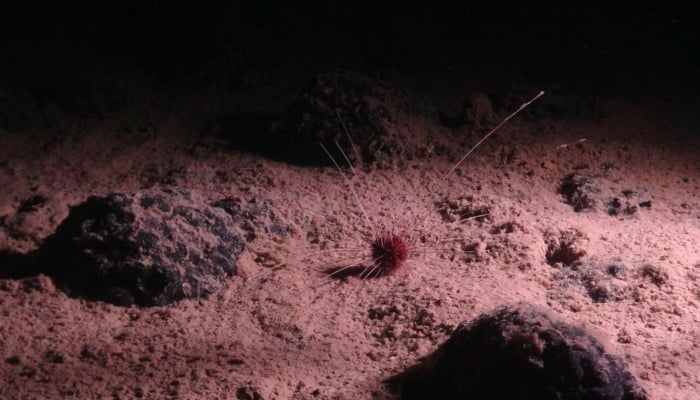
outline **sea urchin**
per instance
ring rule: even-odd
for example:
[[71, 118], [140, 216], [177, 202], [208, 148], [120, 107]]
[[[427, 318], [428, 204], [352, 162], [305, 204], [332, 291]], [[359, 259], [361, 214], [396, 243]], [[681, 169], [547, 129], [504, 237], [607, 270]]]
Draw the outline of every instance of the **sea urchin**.
[[398, 235], [385, 234], [376, 238], [371, 245], [371, 251], [373, 263], [368, 274], [374, 277], [378, 277], [390, 275], [402, 267], [403, 263], [407, 260], [409, 253], [408, 247], [404, 239]]
[[[416, 246], [407, 244], [407, 236], [391, 233], [385, 233], [378, 235], [373, 235], [366, 240], [370, 245], [371, 260], [367, 266], [367, 259], [353, 262], [347, 265], [330, 267], [326, 269], [327, 277], [335, 279], [343, 279], [349, 276], [358, 276], [363, 279], [385, 277], [393, 274], [400, 270], [411, 254], [412, 258]], [[500, 123], [479, 140], [475, 145], [468, 150], [438, 182], [438, 184], [445, 184], [447, 178], [459, 167], [462, 162], [503, 125], [525, 108], [544, 94], [541, 90], [535, 97], [520, 106], [516, 111], [509, 115]], [[323, 143], [318, 143], [339, 172], [347, 185], [367, 223], [370, 228], [373, 224], [361, 202], [359, 197], [350, 180], [331, 153]], [[350, 160], [340, 144], [336, 141], [335, 145], [352, 172], [352, 176], [357, 179], [359, 178]], [[339, 113], [336, 113], [339, 119], [352, 148], [356, 149], [352, 138]], [[460, 222], [470, 219], [484, 216], [479, 215], [466, 218], [456, 222]], [[345, 249], [353, 253], [358, 249]], [[424, 223], [428, 216], [426, 215]]]

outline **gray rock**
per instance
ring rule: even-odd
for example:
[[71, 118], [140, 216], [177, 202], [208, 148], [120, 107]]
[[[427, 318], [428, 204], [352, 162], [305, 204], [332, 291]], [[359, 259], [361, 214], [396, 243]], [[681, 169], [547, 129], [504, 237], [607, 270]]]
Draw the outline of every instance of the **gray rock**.
[[469, 323], [462, 323], [447, 341], [419, 364], [389, 379], [388, 384], [403, 399], [484, 399], [553, 400], [557, 399], [578, 400], [641, 400], [647, 398], [621, 360], [606, 353], [601, 343], [582, 329], [557, 320], [548, 313], [530, 305], [521, 303], [511, 307], [505, 307], [484, 315]]
[[585, 210], [594, 209], [597, 203], [596, 199], [600, 191], [598, 186], [594, 177], [581, 171], [578, 171], [567, 175], [561, 180], [558, 190], [558, 193], [565, 197], [567, 203], [572, 206], [575, 212], [580, 212]]
[[287, 236], [290, 232], [291, 226], [282, 220], [276, 211], [277, 208], [271, 200], [257, 198], [245, 199], [238, 197], [227, 197], [214, 201], [211, 205], [224, 210], [231, 216], [233, 220], [245, 233], [245, 237], [248, 242], [255, 240], [260, 235], [276, 237], [282, 237]]
[[[323, 143], [340, 164], [345, 165], [343, 156], [336, 147], [336, 141], [345, 154], [354, 163], [363, 162], [373, 162], [380, 158], [400, 154], [404, 151], [405, 144], [392, 135], [391, 127], [395, 117], [391, 111], [401, 103], [397, 96], [398, 92], [385, 83], [351, 71], [335, 71], [317, 75], [306, 84], [300, 100], [294, 105], [290, 119], [290, 142], [301, 147], [294, 153], [306, 158], [305, 161], [312, 164], [332, 165], [326, 154], [319, 149], [318, 142]], [[346, 128], [359, 152], [359, 161], [345, 133]], [[312, 153], [308, 149], [316, 149]]]
[[113, 193], [103, 197], [92, 196], [83, 203], [71, 209], [69, 215], [39, 250], [48, 275], [71, 295], [105, 301], [122, 306], [138, 305], [143, 306], [167, 305], [184, 298], [205, 297], [217, 291], [227, 278], [236, 273], [237, 258], [243, 249], [243, 241], [231, 217], [224, 210], [208, 205], [201, 196], [179, 188], [161, 188], [141, 191], [133, 194]]

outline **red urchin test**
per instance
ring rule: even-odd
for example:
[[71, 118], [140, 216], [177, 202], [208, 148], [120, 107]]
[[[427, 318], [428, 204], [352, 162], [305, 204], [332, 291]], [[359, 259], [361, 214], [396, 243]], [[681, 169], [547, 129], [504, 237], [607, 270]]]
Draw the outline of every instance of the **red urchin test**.
[[409, 254], [408, 247], [404, 239], [398, 235], [385, 234], [376, 238], [371, 245], [371, 253], [373, 262], [371, 267], [373, 272], [367, 274], [374, 277], [378, 277], [391, 275], [401, 268], [407, 259]]

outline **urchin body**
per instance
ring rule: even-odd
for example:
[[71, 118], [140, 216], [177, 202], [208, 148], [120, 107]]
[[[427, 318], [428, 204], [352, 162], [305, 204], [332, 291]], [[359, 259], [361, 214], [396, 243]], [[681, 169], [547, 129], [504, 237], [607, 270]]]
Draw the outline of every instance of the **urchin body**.
[[391, 275], [397, 271], [403, 266], [409, 255], [409, 248], [404, 237], [400, 235], [386, 234], [377, 237], [372, 241], [371, 246], [372, 263], [369, 276], [374, 277], [381, 277]]
[[363, 280], [386, 277], [395, 274], [404, 267], [405, 263], [409, 258], [414, 256], [415, 250], [415, 246], [411, 245], [412, 242], [408, 236], [400, 234], [390, 233], [385, 233], [381, 234], [375, 234], [367, 237], [363, 240], [370, 253], [364, 253], [360, 248], [352, 249], [365, 254], [358, 260], [345, 264], [328, 268], [325, 271], [329, 278], [343, 280], [351, 276], [356, 276]]

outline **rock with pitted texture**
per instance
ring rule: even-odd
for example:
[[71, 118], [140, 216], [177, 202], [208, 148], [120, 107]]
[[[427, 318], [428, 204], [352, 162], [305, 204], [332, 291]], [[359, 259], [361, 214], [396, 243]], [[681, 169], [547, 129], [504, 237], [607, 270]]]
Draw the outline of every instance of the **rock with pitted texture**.
[[421, 363], [389, 379], [388, 384], [405, 400], [430, 399], [461, 399], [484, 400], [488, 399], [519, 400], [642, 400], [647, 398], [621, 360], [606, 353], [601, 343], [583, 329], [558, 320], [549, 313], [528, 304], [521, 303], [514, 306], [501, 308], [467, 323], [462, 323], [445, 343]]
[[122, 306], [154, 306], [167, 305], [182, 299], [206, 297], [220, 289], [226, 279], [236, 273], [237, 258], [244, 248], [243, 239], [231, 216], [224, 210], [211, 206], [197, 193], [178, 188], [158, 188], [131, 193], [113, 193], [103, 197], [93, 196], [77, 206], [71, 208], [69, 215], [40, 249], [41, 259], [47, 274], [54, 278], [58, 285], [74, 296], [103, 301]]

